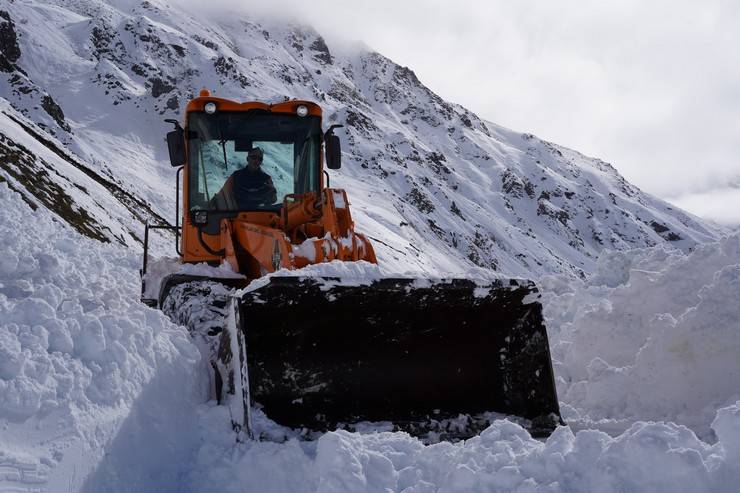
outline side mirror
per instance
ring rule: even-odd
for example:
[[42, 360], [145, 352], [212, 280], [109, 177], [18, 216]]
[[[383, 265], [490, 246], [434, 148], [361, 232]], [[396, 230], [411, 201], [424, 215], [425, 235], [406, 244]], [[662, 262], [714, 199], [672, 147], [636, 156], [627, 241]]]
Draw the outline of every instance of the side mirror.
[[174, 167], [182, 166], [186, 160], [184, 133], [183, 129], [178, 127], [174, 130], [167, 133], [167, 141], [171, 165]]
[[326, 154], [327, 168], [335, 170], [341, 168], [341, 143], [339, 137], [335, 135], [331, 135], [326, 143]]
[[343, 126], [341, 125], [332, 125], [326, 132], [324, 136], [325, 148], [325, 152], [327, 167], [334, 170], [341, 168], [341, 143], [339, 137], [333, 134], [334, 129]]

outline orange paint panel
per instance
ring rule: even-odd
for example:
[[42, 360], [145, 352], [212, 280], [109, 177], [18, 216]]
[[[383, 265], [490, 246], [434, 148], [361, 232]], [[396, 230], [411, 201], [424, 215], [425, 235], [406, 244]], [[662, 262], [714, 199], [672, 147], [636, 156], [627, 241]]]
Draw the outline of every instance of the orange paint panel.
[[239, 247], [249, 253], [259, 264], [266, 272], [273, 272], [281, 267], [288, 268], [293, 267], [290, 258], [289, 253], [291, 249], [290, 245], [282, 231], [242, 222], [237, 222], [234, 226], [233, 232], [235, 240]]

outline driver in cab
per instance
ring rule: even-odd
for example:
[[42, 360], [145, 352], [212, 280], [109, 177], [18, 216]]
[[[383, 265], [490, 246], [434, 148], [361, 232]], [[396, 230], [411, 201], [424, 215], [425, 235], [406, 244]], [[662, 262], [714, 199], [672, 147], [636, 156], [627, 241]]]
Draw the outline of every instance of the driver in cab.
[[219, 192], [214, 197], [212, 201], [217, 208], [223, 210], [240, 210], [257, 208], [261, 206], [274, 204], [277, 198], [276, 189], [270, 175], [261, 170], [264, 154], [262, 148], [256, 147], [247, 152], [247, 166], [236, 171], [228, 178]]

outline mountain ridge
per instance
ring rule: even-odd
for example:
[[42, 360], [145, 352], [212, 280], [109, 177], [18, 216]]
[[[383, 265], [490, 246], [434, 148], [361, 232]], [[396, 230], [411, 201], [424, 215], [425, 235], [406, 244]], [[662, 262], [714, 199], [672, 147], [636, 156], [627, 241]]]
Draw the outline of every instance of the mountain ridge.
[[[203, 86], [226, 98], [275, 101], [293, 98], [315, 100], [324, 108], [325, 123], [344, 123], [344, 168], [331, 174], [331, 184], [347, 188], [358, 228], [376, 240], [380, 261], [391, 268], [448, 274], [482, 267], [525, 278], [560, 271], [583, 277], [595, 269], [597, 256], [605, 249], [622, 250], [665, 244], [685, 251], [725, 234], [722, 228], [703, 221], [631, 186], [610, 164], [484, 120], [462, 106], [446, 102], [421, 83], [413, 71], [361, 46], [333, 48], [312, 28], [238, 18], [219, 21], [196, 17], [164, 2], [106, 2], [98, 0], [62, 0], [51, 2], [12, 2], [0, 15], [1, 95], [95, 173], [108, 178], [149, 208], [154, 222], [173, 216], [174, 172], [166, 163], [163, 118], [180, 117], [179, 110]], [[114, 220], [130, 231], [118, 240], [135, 246], [135, 229], [143, 213], [127, 210]], [[0, 176], [17, 188], [29, 189], [8, 172], [0, 170]]]

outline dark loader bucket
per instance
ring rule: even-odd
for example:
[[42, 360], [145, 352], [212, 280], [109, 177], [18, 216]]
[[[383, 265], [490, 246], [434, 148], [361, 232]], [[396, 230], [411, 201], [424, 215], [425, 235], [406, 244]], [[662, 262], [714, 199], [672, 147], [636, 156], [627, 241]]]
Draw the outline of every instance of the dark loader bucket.
[[[265, 286], [237, 294], [231, 317], [231, 329], [224, 332], [219, 358], [223, 367], [237, 368], [245, 403], [259, 403], [268, 417], [284, 426], [322, 430], [363, 421], [390, 421], [400, 429], [423, 432], [425, 422], [493, 412], [525, 418], [531, 422], [530, 430], [540, 435], [549, 433], [561, 422], [547, 337], [536, 287], [531, 281], [515, 280], [496, 281], [483, 285], [464, 279], [443, 280], [385, 279], [354, 284], [347, 280], [326, 278], [272, 277]], [[249, 405], [244, 407], [247, 429]]]

